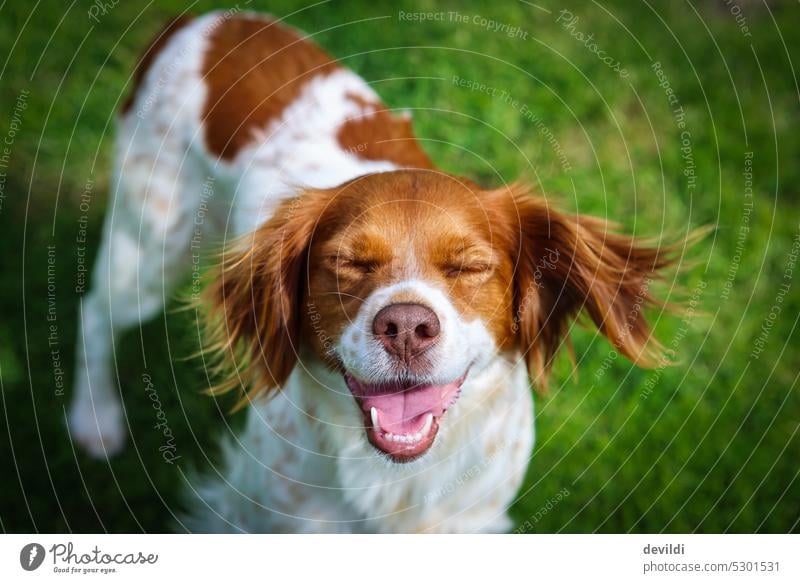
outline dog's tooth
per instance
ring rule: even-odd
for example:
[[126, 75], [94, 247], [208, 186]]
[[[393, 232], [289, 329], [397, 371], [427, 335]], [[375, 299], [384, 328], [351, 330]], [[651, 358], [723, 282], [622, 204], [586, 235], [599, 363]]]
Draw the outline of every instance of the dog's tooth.
[[414, 434], [414, 441], [417, 442], [421, 441], [423, 436], [422, 432], [417, 432], [419, 433]]
[[380, 428], [377, 409], [375, 407], [371, 407], [370, 414], [371, 416], [372, 426], [375, 431], [379, 430]]
[[423, 436], [427, 436], [430, 431], [432, 427], [433, 419], [433, 413], [428, 413], [425, 419], [425, 422], [420, 432]]

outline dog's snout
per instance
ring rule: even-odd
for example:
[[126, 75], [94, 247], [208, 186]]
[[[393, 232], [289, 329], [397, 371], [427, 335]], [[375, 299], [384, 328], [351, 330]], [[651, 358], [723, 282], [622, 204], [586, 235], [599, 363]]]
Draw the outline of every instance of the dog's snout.
[[429, 308], [420, 304], [393, 304], [380, 309], [373, 322], [373, 331], [376, 337], [380, 339], [387, 352], [407, 363], [412, 359], [434, 344], [440, 333], [440, 322], [435, 312]]

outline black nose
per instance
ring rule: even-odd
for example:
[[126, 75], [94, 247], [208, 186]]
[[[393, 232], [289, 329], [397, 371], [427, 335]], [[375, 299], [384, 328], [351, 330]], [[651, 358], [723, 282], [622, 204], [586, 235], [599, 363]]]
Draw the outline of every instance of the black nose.
[[428, 307], [418, 304], [393, 304], [380, 309], [373, 322], [373, 333], [381, 340], [386, 351], [406, 363], [434, 344], [440, 332], [440, 323], [436, 314]]

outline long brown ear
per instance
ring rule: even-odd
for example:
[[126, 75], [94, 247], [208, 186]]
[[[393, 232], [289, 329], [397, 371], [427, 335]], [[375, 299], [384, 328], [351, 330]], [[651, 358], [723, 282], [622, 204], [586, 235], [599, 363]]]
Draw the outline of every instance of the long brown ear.
[[207, 350], [221, 356], [216, 372], [223, 380], [209, 391], [213, 394], [219, 394], [241, 386], [246, 392], [236, 409], [265, 390], [282, 387], [295, 365], [299, 349], [300, 309], [305, 291], [304, 276], [309, 245], [322, 209], [320, 203], [325, 196], [325, 191], [307, 191], [298, 197], [286, 201], [280, 205], [271, 219], [254, 231], [229, 244], [223, 255], [222, 268], [205, 293], [204, 302], [209, 306], [208, 317], [210, 344]]
[[515, 313], [521, 347], [526, 356], [531, 377], [538, 388], [545, 389], [549, 372], [555, 356], [562, 343], [572, 319], [583, 310], [619, 352], [641, 366], [653, 366], [662, 361], [663, 348], [652, 336], [643, 311], [648, 306], [665, 306], [652, 294], [652, 284], [659, 276], [659, 271], [676, 262], [679, 257], [679, 246], [661, 246], [614, 232], [613, 226], [599, 219], [579, 215], [569, 216], [555, 210], [544, 199], [532, 196], [525, 187], [515, 186], [505, 196], [512, 204], [510, 223], [514, 234], [511, 239], [516, 242]]

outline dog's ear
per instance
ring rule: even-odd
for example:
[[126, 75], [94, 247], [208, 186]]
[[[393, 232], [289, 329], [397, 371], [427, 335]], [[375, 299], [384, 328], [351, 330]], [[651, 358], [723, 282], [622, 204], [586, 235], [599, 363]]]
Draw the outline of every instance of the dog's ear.
[[676, 262], [678, 251], [677, 246], [660, 246], [614, 232], [611, 225], [599, 219], [578, 215], [567, 215], [556, 210], [543, 198], [532, 196], [526, 187], [515, 185], [504, 191], [507, 236], [513, 250], [515, 298], [514, 327], [532, 379], [537, 387], [544, 390], [553, 360], [561, 345], [569, 340], [566, 336], [573, 318], [583, 310], [619, 352], [641, 366], [653, 366], [662, 361], [662, 347], [652, 336], [643, 310], [649, 306], [665, 306], [652, 294], [652, 285], [661, 270]]
[[222, 257], [222, 268], [206, 291], [204, 301], [209, 307], [208, 321], [211, 343], [208, 349], [222, 357], [217, 373], [223, 380], [210, 391], [217, 394], [240, 387], [247, 391], [237, 408], [256, 395], [283, 385], [296, 364], [299, 350], [300, 311], [305, 291], [305, 273], [309, 246], [318, 220], [328, 197], [326, 191], [306, 191], [297, 197], [284, 201], [277, 209], [272, 218], [252, 232], [227, 245]]

